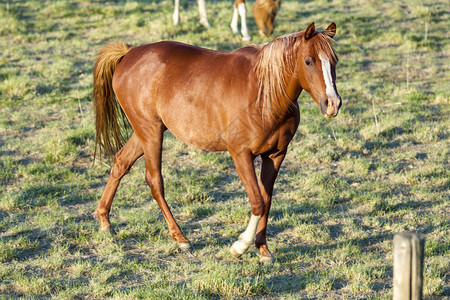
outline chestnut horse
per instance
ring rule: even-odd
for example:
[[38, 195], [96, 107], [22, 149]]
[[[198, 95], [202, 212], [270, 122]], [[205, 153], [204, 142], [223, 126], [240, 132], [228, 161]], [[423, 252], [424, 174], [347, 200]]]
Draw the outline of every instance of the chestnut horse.
[[256, 23], [259, 28], [259, 35], [266, 37], [270, 36], [273, 32], [274, 28], [274, 24], [276, 15], [281, 5], [281, 0], [256, 0], [254, 4], [252, 9], [253, 13]]
[[[95, 214], [101, 222], [101, 231], [112, 231], [109, 214], [113, 198], [120, 181], [138, 158], [144, 155], [146, 170], [145, 179], [167, 223], [170, 234], [182, 251], [191, 251], [191, 245], [178, 226], [165, 200], [161, 164], [163, 133], [168, 129], [175, 136], [185, 143], [207, 151], [229, 151], [250, 201], [251, 215], [248, 227], [230, 249], [235, 258], [241, 256], [253, 242], [260, 252], [260, 260], [264, 262], [272, 261], [273, 257], [267, 246], [266, 230], [274, 183], [290, 142], [299, 124], [299, 109], [297, 100], [302, 90], [306, 90], [320, 107], [322, 114], [328, 117], [336, 117], [342, 102], [336, 87], [336, 71], [337, 57], [330, 43], [336, 32], [336, 23], [331, 23], [324, 32], [316, 32], [313, 22], [305, 30], [280, 37], [262, 47], [248, 46], [229, 53], [224, 53], [175, 42], [165, 41], [136, 47], [132, 47], [120, 42], [109, 44], [100, 51], [94, 70], [94, 102], [96, 118], [96, 144], [111, 154], [120, 149], [116, 154], [111, 173]], [[124, 146], [125, 139], [122, 130], [127, 119], [134, 132]], [[254, 166], [254, 158], [261, 155], [262, 163], [259, 185]]]
[[[270, 36], [273, 31], [275, 17], [281, 2], [281, 0], [257, 0], [253, 6], [253, 13], [257, 26], [260, 28], [259, 33], [263, 36]], [[247, 8], [246, 10], [245, 0], [235, 0], [232, 20], [230, 26], [233, 32], [237, 34], [239, 33], [238, 28], [238, 20], [240, 15], [241, 21], [241, 30], [242, 38], [245, 42], [251, 40], [251, 37], [248, 32], [246, 18]], [[198, 4], [200, 17], [200, 24], [208, 29], [211, 27], [208, 21], [206, 10], [205, 0], [198, 0]], [[174, 8], [173, 19], [174, 25], [179, 25], [179, 12], [180, 0], [174, 0]]]

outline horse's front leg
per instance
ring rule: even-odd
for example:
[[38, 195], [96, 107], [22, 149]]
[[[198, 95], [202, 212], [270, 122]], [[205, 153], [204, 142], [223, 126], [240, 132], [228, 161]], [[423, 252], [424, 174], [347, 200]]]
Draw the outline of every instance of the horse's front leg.
[[261, 180], [260, 191], [264, 201], [265, 207], [264, 213], [258, 225], [256, 236], [255, 245], [260, 251], [260, 262], [267, 263], [273, 262], [274, 258], [268, 248], [267, 244], [266, 235], [268, 218], [270, 210], [274, 184], [280, 167], [286, 153], [285, 149], [284, 151], [275, 154], [267, 155], [262, 155]]
[[254, 157], [250, 152], [241, 152], [238, 154], [232, 154], [237, 172], [243, 184], [250, 201], [251, 207], [251, 218], [246, 230], [240, 235], [238, 240], [232, 246], [230, 250], [231, 254], [236, 257], [239, 257], [246, 252], [249, 247], [254, 241], [258, 224], [265, 210], [264, 206], [264, 202], [259, 189], [253, 163]]

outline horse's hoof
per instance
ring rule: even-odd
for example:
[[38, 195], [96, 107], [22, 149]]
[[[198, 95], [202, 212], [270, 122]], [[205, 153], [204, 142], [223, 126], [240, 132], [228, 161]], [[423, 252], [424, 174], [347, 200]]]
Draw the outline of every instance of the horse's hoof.
[[243, 36], [242, 39], [242, 41], [251, 41], [251, 36], [247, 35], [248, 36]]
[[179, 250], [183, 253], [191, 254], [193, 250], [191, 243], [182, 243], [178, 245]]
[[211, 27], [211, 25], [207, 22], [209, 21], [205, 21], [203, 20], [199, 22], [205, 29], [210, 29]]
[[233, 257], [237, 259], [241, 259], [240, 258], [242, 254], [237, 252], [232, 248], [230, 248], [230, 252]]
[[260, 260], [259, 258], [260, 263], [266, 264], [270, 264], [274, 263], [274, 259], [273, 255], [269, 255], [271, 256], [260, 256]]
[[108, 233], [112, 235], [116, 235], [116, 233], [112, 227], [110, 226], [106, 226], [104, 227], [100, 227], [99, 232], [102, 233]]
[[230, 248], [230, 253], [236, 258], [238, 258], [247, 251], [248, 247], [243, 241], [239, 240], [235, 242], [234, 242], [232, 246]]
[[239, 257], [243, 254], [241, 253], [239, 253], [232, 247], [231, 246], [230, 251], [231, 255], [236, 258], [241, 258]]

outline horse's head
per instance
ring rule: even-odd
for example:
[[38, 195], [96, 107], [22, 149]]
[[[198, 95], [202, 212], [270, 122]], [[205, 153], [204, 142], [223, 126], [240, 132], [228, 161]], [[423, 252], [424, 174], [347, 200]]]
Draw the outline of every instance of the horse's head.
[[320, 105], [322, 114], [326, 117], [335, 117], [338, 113], [342, 103], [341, 98], [337, 91], [336, 84], [336, 71], [337, 57], [330, 43], [336, 32], [336, 25], [333, 21], [324, 32], [320, 33], [315, 31], [315, 26], [312, 22], [304, 32], [301, 44], [297, 58], [298, 70], [298, 76], [301, 87], [309, 93], [316, 103]]

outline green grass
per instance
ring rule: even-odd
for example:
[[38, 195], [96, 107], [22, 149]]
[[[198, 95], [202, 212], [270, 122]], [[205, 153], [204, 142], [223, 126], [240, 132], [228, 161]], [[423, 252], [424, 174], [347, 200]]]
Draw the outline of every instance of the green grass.
[[[0, 3], [0, 298], [44, 298], [67, 299], [81, 298], [146, 299], [274, 298], [291, 299], [363, 298], [388, 299], [392, 297], [393, 235], [403, 231], [416, 231], [425, 234], [424, 294], [426, 298], [450, 296], [450, 170], [449, 166], [450, 56], [448, 5], [446, 1], [285, 1], [278, 15], [275, 36], [305, 29], [311, 21], [324, 28], [333, 20], [338, 25], [336, 49], [340, 59], [337, 71], [339, 91], [343, 99], [343, 106], [337, 118], [329, 120], [322, 117], [317, 106], [306, 93], [300, 96], [301, 122], [277, 181], [269, 225], [269, 245], [276, 258], [274, 265], [259, 265], [255, 249], [251, 249], [240, 262], [231, 257], [227, 249], [249, 222], [250, 207], [229, 155], [225, 153], [206, 153], [182, 144], [167, 132], [164, 146], [163, 169], [168, 201], [176, 218], [196, 250], [189, 258], [179, 253], [170, 238], [165, 222], [144, 180], [144, 164], [141, 159], [123, 180], [113, 203], [111, 219], [118, 235], [112, 237], [99, 234], [97, 221], [92, 216], [110, 171], [107, 160], [93, 164], [94, 134], [92, 102], [92, 71], [96, 52], [110, 40], [122, 40], [135, 45], [169, 39], [229, 52], [246, 44], [228, 28], [232, 13], [230, 1], [206, 1], [212, 29], [206, 30], [198, 24], [196, 3], [182, 1], [181, 26], [171, 25], [172, 1], [7, 1]], [[270, 41], [258, 36], [254, 19], [248, 18], [253, 44]]]

